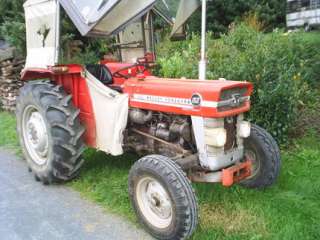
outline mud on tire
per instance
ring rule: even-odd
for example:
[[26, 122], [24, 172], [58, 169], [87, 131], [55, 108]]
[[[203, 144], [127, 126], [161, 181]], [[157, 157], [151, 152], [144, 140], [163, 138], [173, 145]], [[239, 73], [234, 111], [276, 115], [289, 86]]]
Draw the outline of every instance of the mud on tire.
[[[48, 81], [34, 81], [28, 83], [21, 89], [17, 102], [17, 108], [16, 112], [17, 120], [17, 131], [24, 155], [28, 163], [30, 170], [35, 174], [35, 179], [47, 184], [69, 180], [76, 177], [83, 162], [81, 155], [84, 149], [84, 144], [82, 138], [85, 131], [84, 127], [80, 125], [79, 116], [80, 111], [73, 106], [71, 99], [71, 95], [67, 95], [61, 86], [54, 85]], [[42, 161], [34, 161], [39, 157]], [[36, 132], [43, 129], [42, 133]]]
[[[198, 221], [198, 209], [197, 200], [194, 192], [191, 183], [181, 168], [169, 158], [158, 155], [151, 155], [142, 158], [134, 164], [130, 171], [129, 178], [129, 193], [131, 201], [139, 220], [149, 233], [158, 239], [186, 239], [191, 236], [197, 225]], [[163, 213], [158, 214], [159, 218], [153, 218], [157, 221], [152, 220], [153, 212], [156, 213], [158, 208], [162, 211], [164, 209]], [[146, 192], [147, 197], [145, 198], [141, 194], [141, 189]], [[168, 207], [167, 201], [170, 201], [171, 208]], [[142, 183], [149, 180], [149, 185]], [[151, 213], [147, 214], [150, 207]], [[171, 215], [167, 212], [171, 209]], [[162, 216], [165, 220], [162, 222]], [[149, 188], [155, 188], [152, 190]]]

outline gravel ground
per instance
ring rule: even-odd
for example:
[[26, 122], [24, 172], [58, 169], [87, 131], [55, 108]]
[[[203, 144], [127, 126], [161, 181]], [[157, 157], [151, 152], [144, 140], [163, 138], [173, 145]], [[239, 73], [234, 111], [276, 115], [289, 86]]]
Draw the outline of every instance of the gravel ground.
[[151, 239], [143, 230], [138, 229], [127, 221], [118, 216], [106, 212], [96, 205], [81, 198], [78, 193], [63, 185], [45, 186], [38, 182], [34, 181], [33, 175], [29, 173], [25, 162], [6, 150], [0, 149], [0, 239], [17, 240], [90, 240], [123, 240], [146, 240]]

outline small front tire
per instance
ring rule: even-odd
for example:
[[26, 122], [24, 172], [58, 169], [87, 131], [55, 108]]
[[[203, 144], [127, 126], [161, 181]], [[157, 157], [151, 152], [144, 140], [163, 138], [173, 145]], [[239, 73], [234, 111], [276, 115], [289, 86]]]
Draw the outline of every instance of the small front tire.
[[149, 233], [158, 239], [166, 240], [173, 239], [185, 239], [191, 236], [197, 225], [198, 221], [198, 209], [196, 197], [190, 182], [181, 168], [169, 158], [157, 155], [150, 155], [143, 158], [136, 162], [130, 171], [129, 178], [129, 193], [131, 201], [139, 220]]
[[256, 125], [252, 124], [251, 129], [251, 134], [244, 142], [245, 153], [246, 159], [251, 160], [253, 164], [252, 171], [252, 176], [245, 180], [240, 183], [243, 187], [262, 189], [272, 185], [277, 180], [280, 171], [281, 163], [280, 151], [276, 141], [274, 139], [266, 130]]

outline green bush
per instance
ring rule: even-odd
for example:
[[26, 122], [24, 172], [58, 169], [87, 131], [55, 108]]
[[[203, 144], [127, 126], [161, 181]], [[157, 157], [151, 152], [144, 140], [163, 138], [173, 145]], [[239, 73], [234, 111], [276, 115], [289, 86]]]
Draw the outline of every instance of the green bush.
[[[226, 33], [228, 30], [230, 25], [234, 22], [240, 21], [246, 13], [250, 13], [252, 12], [256, 13], [257, 17], [265, 26], [264, 30], [269, 32], [276, 28], [281, 28], [285, 27], [286, 11], [286, 0], [238, 0], [234, 1], [218, 0], [208, 1], [207, 6], [207, 29], [214, 32], [215, 34], [220, 35], [220, 33]], [[191, 32], [200, 32], [201, 26], [201, 11], [197, 11], [192, 18], [188, 21]]]
[[25, 55], [26, 51], [26, 47], [25, 28], [25, 23], [23, 22], [12, 20], [6, 20], [0, 27], [1, 38], [3, 38], [9, 43], [16, 48], [18, 53]]
[[[276, 137], [278, 141], [283, 143], [287, 140], [287, 136], [297, 117], [298, 104], [302, 104], [308, 95], [309, 85], [313, 82], [312, 78], [319, 69], [313, 66], [318, 56], [317, 52], [308, 48], [308, 46], [299, 33], [289, 34], [285, 34], [282, 32], [275, 32], [268, 34], [263, 34], [244, 24], [240, 24], [231, 29], [228, 35], [224, 35], [221, 39], [215, 40], [209, 36], [208, 41], [208, 71], [207, 75], [208, 79], [217, 79], [221, 77], [228, 79], [242, 81], [249, 81], [254, 83], [255, 90], [252, 97], [252, 102], [253, 106], [247, 117], [252, 121], [264, 127], [270, 131], [272, 135]], [[159, 74], [165, 77], [180, 77], [197, 78], [198, 74], [199, 46], [199, 36], [194, 36], [183, 43], [169, 43], [169, 41], [164, 41], [158, 48]]]

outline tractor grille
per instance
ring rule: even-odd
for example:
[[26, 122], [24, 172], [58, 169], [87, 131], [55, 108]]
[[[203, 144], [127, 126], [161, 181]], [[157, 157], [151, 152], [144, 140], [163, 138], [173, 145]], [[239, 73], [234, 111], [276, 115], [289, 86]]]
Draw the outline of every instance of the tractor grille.
[[237, 117], [229, 117], [224, 119], [224, 128], [226, 129], [227, 135], [227, 139], [226, 143], [224, 147], [225, 152], [237, 147]]
[[221, 104], [222, 105], [218, 106], [218, 111], [221, 112], [231, 110], [239, 107], [243, 107], [244, 106], [246, 101], [245, 96], [248, 90], [247, 88], [235, 88], [231, 89], [228, 89], [223, 91], [221, 94], [220, 100]]

